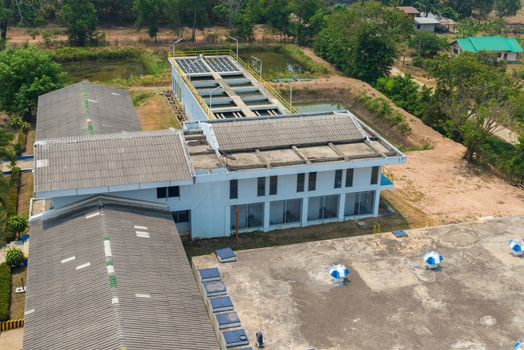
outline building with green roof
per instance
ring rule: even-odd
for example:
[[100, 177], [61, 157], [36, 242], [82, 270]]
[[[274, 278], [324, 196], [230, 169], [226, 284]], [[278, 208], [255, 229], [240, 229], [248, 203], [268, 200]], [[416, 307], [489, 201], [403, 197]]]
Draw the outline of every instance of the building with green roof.
[[470, 52], [475, 53], [482, 51], [495, 52], [498, 58], [503, 59], [509, 62], [516, 62], [518, 59], [518, 53], [524, 52], [518, 40], [514, 38], [508, 38], [500, 36], [477, 36], [479, 37], [459, 38], [452, 42], [452, 50], [454, 54], [459, 54], [463, 52]]

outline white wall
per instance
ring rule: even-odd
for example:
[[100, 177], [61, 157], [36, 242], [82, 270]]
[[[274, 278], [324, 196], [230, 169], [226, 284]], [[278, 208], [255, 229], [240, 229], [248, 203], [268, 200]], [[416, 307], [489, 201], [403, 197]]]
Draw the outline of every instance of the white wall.
[[[275, 228], [269, 226], [269, 203], [273, 201], [299, 198], [303, 198], [302, 225], [307, 225], [307, 198], [312, 197], [340, 194], [339, 213], [339, 220], [343, 220], [344, 196], [347, 192], [377, 191], [374, 215], [378, 215], [378, 195], [380, 188], [380, 175], [377, 185], [370, 185], [371, 173], [371, 167], [354, 169], [353, 187], [345, 188], [345, 181], [346, 171], [343, 171], [342, 184], [341, 188], [334, 189], [335, 171], [317, 172], [316, 191], [308, 191], [308, 175], [306, 174], [304, 192], [297, 192], [297, 174], [278, 176], [277, 195], [269, 195], [270, 178], [266, 176], [266, 196], [257, 197], [257, 181], [258, 175], [265, 175], [263, 170], [253, 172], [254, 177], [238, 180], [238, 199], [229, 199], [229, 180], [224, 179], [214, 182], [197, 182], [192, 185], [186, 185], [180, 186], [180, 197], [163, 199], [158, 199], [156, 189], [149, 189], [115, 192], [110, 194], [119, 197], [169, 204], [171, 211], [191, 210], [191, 230], [193, 239], [224, 236], [230, 236], [230, 206], [262, 202], [265, 203], [265, 224], [262, 229], [266, 231]], [[86, 198], [92, 195], [60, 197], [53, 199], [53, 208], [59, 208]]]

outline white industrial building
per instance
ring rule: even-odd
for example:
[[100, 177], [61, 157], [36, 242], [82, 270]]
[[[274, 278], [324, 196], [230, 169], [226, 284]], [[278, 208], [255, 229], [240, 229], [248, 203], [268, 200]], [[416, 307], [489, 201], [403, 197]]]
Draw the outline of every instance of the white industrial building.
[[[74, 203], [99, 195], [115, 197], [136, 203], [167, 204], [180, 232], [190, 234], [193, 239], [228, 236], [236, 232], [263, 231], [347, 220], [378, 215], [381, 190], [393, 189], [393, 183], [383, 175], [383, 166], [404, 163], [406, 159], [402, 153], [348, 111], [307, 114], [284, 114], [293, 108], [284, 105], [262, 86], [231, 57], [227, 60], [233, 63], [264, 98], [263, 108], [256, 104], [245, 105], [219, 80], [219, 85], [227, 91], [230, 109], [240, 109], [243, 115], [224, 116], [224, 110], [211, 108], [204, 114], [215, 119], [196, 118], [185, 123], [184, 130], [140, 131], [133, 111], [129, 116], [129, 123], [113, 116], [115, 111], [129, 110], [130, 97], [120, 90], [110, 91], [92, 84], [82, 83], [42, 96], [40, 101], [35, 148], [35, 198], [46, 201], [47, 210], [33, 218], [43, 217]], [[204, 110], [209, 105], [201, 103], [201, 96], [194, 96], [195, 89], [187, 86], [188, 78], [184, 76], [175, 88], [193, 93], [182, 98], [185, 105]], [[75, 106], [83, 106], [77, 112], [61, 112], [60, 103], [66, 94]], [[49, 128], [49, 123], [58, 117], [76, 121]], [[265, 108], [279, 110], [274, 114], [251, 113]], [[55, 109], [44, 112], [46, 105], [54, 105]]]

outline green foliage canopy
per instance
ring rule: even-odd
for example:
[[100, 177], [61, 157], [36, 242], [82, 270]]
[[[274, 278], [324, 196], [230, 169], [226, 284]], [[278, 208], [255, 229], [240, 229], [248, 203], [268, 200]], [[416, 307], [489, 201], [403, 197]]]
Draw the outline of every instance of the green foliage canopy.
[[13, 247], [7, 249], [6, 254], [6, 264], [10, 266], [11, 268], [15, 268], [21, 265], [23, 261], [23, 254], [21, 250], [17, 248]]
[[53, 62], [50, 56], [34, 47], [19, 49], [9, 49], [0, 53], [0, 98], [0, 109], [11, 114], [22, 114], [26, 113], [31, 114], [36, 107], [38, 96], [62, 87], [64, 83], [64, 76], [59, 65]]
[[63, 0], [60, 12], [59, 12], [58, 16], [60, 20], [66, 27], [66, 29], [71, 45], [76, 46], [85, 46], [88, 42], [92, 42], [96, 40], [96, 31], [97, 21], [96, 10], [91, 0]]

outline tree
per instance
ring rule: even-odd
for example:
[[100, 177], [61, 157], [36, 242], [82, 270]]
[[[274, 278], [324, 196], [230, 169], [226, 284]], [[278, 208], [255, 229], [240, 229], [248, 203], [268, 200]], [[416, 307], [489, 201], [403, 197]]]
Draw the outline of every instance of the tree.
[[418, 0], [414, 4], [420, 12], [424, 13], [425, 18], [426, 16], [427, 18], [430, 12], [436, 14], [440, 13], [439, 12], [439, 1], [437, 0]]
[[13, 134], [2, 128], [0, 128], [0, 163], [4, 157], [7, 156], [8, 150], [7, 152], [7, 148], [11, 145], [11, 143], [14, 138], [14, 134]]
[[417, 57], [431, 57], [447, 47], [447, 41], [434, 33], [425, 31], [416, 31], [414, 35], [408, 40], [408, 46], [415, 50]]
[[136, 15], [135, 25], [139, 30], [147, 27], [148, 31], [148, 35], [152, 38], [157, 42], [157, 34], [159, 30], [159, 22], [162, 18], [163, 0], [134, 0], [133, 5], [133, 9]]
[[498, 16], [502, 17], [505, 16], [514, 16], [521, 7], [521, 1], [519, 0], [495, 0], [494, 4], [494, 8]]
[[63, 0], [60, 12], [59, 12], [58, 16], [60, 20], [66, 27], [66, 29], [71, 45], [76, 46], [84, 46], [89, 42], [96, 41], [97, 34], [96, 29], [97, 23], [96, 10], [91, 0]]
[[44, 23], [44, 16], [45, 7], [42, 0], [0, 0], [3, 6], [0, 6], [0, 50], [5, 49], [7, 38], [8, 25], [11, 23], [15, 23], [22, 26], [30, 27], [36, 25], [40, 25]]
[[354, 41], [354, 45], [350, 55], [351, 64], [350, 69], [355, 77], [370, 83], [374, 83], [378, 78], [388, 75], [394, 61], [397, 56], [396, 45], [387, 34], [382, 25], [375, 23], [362, 23], [356, 30]]
[[7, 220], [7, 228], [9, 232], [13, 233], [15, 237], [18, 237], [20, 233], [24, 232], [28, 225], [27, 219], [23, 216], [19, 215], [12, 215], [14, 216], [10, 216]]
[[492, 133], [499, 124], [503, 124], [509, 119], [509, 100], [518, 90], [515, 85], [503, 71], [481, 61], [473, 54], [465, 53], [451, 58], [442, 56], [435, 59], [429, 70], [430, 75], [438, 80], [434, 95], [434, 101], [437, 101], [439, 109], [438, 113], [442, 113], [443, 120], [442, 127], [451, 135], [457, 135], [466, 147], [465, 158], [469, 161], [473, 160], [475, 155], [483, 141]]
[[334, 11], [325, 17], [326, 24], [317, 36], [314, 42], [314, 47], [317, 53], [348, 75], [373, 83], [380, 77], [388, 74], [395, 59], [398, 55], [396, 48], [397, 43], [409, 33], [413, 32], [413, 27], [407, 18], [399, 11], [393, 8], [383, 7], [379, 2], [371, 2], [363, 4], [357, 3], [349, 7]]
[[48, 54], [32, 46], [28, 48], [16, 49], [9, 49], [0, 53], [0, 88], [0, 109], [11, 114], [26, 114], [31, 115], [36, 107], [38, 96], [62, 87], [64, 83], [64, 75], [61, 71], [60, 65], [54, 62]]
[[23, 263], [23, 253], [19, 248], [11, 247], [7, 249], [5, 257], [6, 260], [6, 264], [10, 266], [11, 268], [15, 268], [19, 266]]
[[311, 21], [317, 13], [317, 12], [328, 7], [325, 0], [289, 0], [289, 9], [291, 13], [290, 28], [291, 34], [294, 35], [300, 45], [304, 45], [308, 44], [317, 33], [321, 29], [311, 25]]
[[291, 12], [287, 0], [269, 0], [267, 8], [267, 24], [271, 26], [271, 27], [284, 33], [288, 33], [290, 24], [289, 19]]
[[254, 22], [250, 14], [246, 12], [240, 14], [235, 21], [235, 24], [231, 34], [240, 40], [244, 40], [249, 41], [254, 38]]

